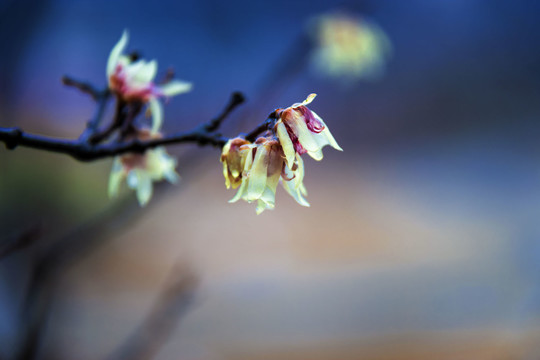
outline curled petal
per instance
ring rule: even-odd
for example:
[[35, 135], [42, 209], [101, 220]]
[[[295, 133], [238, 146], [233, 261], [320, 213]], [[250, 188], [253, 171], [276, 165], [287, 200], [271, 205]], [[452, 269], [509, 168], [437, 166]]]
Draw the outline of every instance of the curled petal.
[[121, 55], [124, 51], [127, 45], [129, 38], [129, 33], [125, 29], [120, 39], [117, 43], [113, 48], [109, 56], [107, 64], [107, 76], [110, 77], [114, 72], [116, 68], [118, 62]]

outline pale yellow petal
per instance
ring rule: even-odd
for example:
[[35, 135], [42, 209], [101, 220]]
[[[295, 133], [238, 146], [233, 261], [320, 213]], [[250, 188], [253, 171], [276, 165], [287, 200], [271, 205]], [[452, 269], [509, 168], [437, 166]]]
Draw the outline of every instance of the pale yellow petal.
[[260, 198], [265, 188], [267, 179], [268, 156], [268, 152], [265, 146], [258, 146], [249, 175], [249, 187], [248, 185], [246, 200], [250, 201], [255, 200]]
[[108, 190], [108, 194], [110, 198], [115, 198], [118, 194], [119, 188], [122, 181], [124, 177], [124, 171], [119, 157], [116, 157], [113, 162], [113, 164], [109, 180]]
[[323, 154], [321, 149], [319, 149], [315, 151], [308, 151], [308, 155], [313, 158], [313, 159], [317, 161], [321, 161], [323, 158]]
[[303, 206], [308, 207], [310, 206], [306, 199], [302, 196], [302, 191], [301, 186], [299, 189], [295, 189], [293, 182], [295, 181], [282, 181], [282, 184], [285, 190], [294, 198], [297, 203]]
[[318, 95], [314, 93], [310, 93], [312, 94], [309, 94], [307, 98], [302, 102], [302, 105], [307, 105], [311, 103], [315, 98]]
[[174, 80], [170, 82], [161, 86], [160, 87], [161, 93], [165, 96], [169, 96], [167, 97], [173, 96], [191, 91], [192, 87], [193, 87], [192, 83], [182, 81]]
[[231, 185], [228, 172], [228, 166], [226, 161], [223, 161], [223, 176], [224, 174], [226, 188], [228, 189], [232, 186]]
[[312, 113], [317, 120], [321, 122], [321, 123], [324, 127], [324, 129], [320, 134], [324, 136], [328, 142], [328, 144], [334, 148], [335, 149], [340, 151], [344, 151], [343, 150], [337, 143], [330, 131], [328, 127], [319, 115], [312, 111]]
[[136, 192], [138, 201], [141, 206], [145, 206], [149, 201], [152, 195], [152, 180], [142, 171], [137, 171], [137, 185]]
[[298, 140], [304, 149], [308, 151], [315, 151], [320, 148], [317, 142], [314, 138], [315, 133], [312, 132], [308, 129], [304, 119], [298, 116], [294, 116], [291, 121], [292, 122], [291, 126], [295, 134], [298, 138]]
[[295, 184], [295, 189], [297, 189], [303, 184], [304, 174], [305, 176], [304, 169], [304, 163], [302, 157], [298, 154], [296, 155], [297, 165], [297, 170], [295, 171], [295, 175], [296, 175], [294, 180], [296, 185]]
[[249, 183], [249, 178], [245, 176], [248, 173], [252, 166], [253, 162], [252, 151], [253, 153], [253, 148], [251, 148], [248, 153], [246, 159], [240, 187], [237, 191], [236, 195], [230, 200], [229, 199], [229, 203], [233, 203], [237, 201], [242, 198], [243, 198], [244, 194]]
[[118, 62], [119, 58], [125, 49], [127, 45], [129, 38], [129, 33], [125, 29], [120, 39], [117, 43], [113, 48], [109, 56], [107, 64], [107, 77], [110, 77], [114, 72]]
[[285, 126], [282, 121], [279, 121], [276, 126], [276, 130], [278, 138], [283, 149], [287, 164], [287, 166], [292, 167], [294, 160], [295, 155], [295, 151], [294, 146], [292, 142]]
[[149, 62], [141, 61], [139, 62], [141, 65], [135, 75], [135, 78], [137, 82], [143, 84], [147, 84], [153, 81], [157, 73], [157, 60], [153, 60]]

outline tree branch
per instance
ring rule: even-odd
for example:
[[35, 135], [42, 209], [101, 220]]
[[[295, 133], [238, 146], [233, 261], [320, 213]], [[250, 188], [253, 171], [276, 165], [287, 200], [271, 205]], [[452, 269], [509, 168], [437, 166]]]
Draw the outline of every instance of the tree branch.
[[[67, 140], [26, 133], [17, 128], [0, 128], [0, 142], [4, 142], [7, 149], [13, 149], [20, 146], [65, 154], [81, 161], [91, 161], [107, 157], [119, 155], [130, 152], [136, 152], [141, 153], [147, 150], [158, 146], [185, 143], [195, 143], [201, 146], [210, 145], [222, 147], [228, 139], [218, 134], [213, 133], [230, 113], [235, 108], [244, 101], [244, 97], [239, 93], [233, 93], [228, 104], [219, 116], [205, 124], [187, 132], [181, 132], [166, 136], [162, 138], [145, 141], [135, 139], [127, 142], [102, 144], [91, 144], [97, 142], [95, 138], [83, 136], [78, 140]], [[93, 130], [98, 121], [92, 121], [87, 127]], [[100, 135], [94, 132], [94, 136]]]

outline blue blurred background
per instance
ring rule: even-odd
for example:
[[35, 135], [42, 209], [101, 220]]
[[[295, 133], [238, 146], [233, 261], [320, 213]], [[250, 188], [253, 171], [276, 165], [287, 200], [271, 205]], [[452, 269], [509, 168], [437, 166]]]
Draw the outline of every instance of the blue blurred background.
[[[0, 148], [0, 235], [7, 239], [28, 229], [39, 228], [39, 240], [0, 261], [0, 359], [11, 357], [27, 320], [21, 314], [37, 256], [57, 239], [72, 236], [73, 249], [86, 249], [60, 274], [38, 354], [42, 358], [77, 359], [104, 358], [119, 346], [146, 314], [175, 263], [186, 263], [199, 280], [194, 302], [156, 354], [159, 359], [540, 359], [540, 155], [538, 146], [540, 106], [540, 3], [531, 1], [430, 0], [326, 1], [137, 1], [3, 0], [0, 4], [0, 127], [18, 126], [30, 132], [76, 139], [95, 108], [89, 97], [62, 86], [59, 79], [66, 74], [104, 86], [107, 56], [125, 28], [130, 30], [130, 48], [148, 59], [157, 59], [161, 76], [172, 66], [178, 78], [195, 84], [192, 92], [173, 98], [165, 107], [165, 132], [187, 130], [217, 114], [233, 91], [242, 91], [249, 101], [226, 121], [221, 131], [230, 137], [257, 126], [273, 109], [301, 101], [312, 91], [319, 95], [310, 107], [325, 120], [344, 152], [326, 148], [323, 162], [306, 160], [306, 183], [312, 208], [301, 208], [279, 188], [276, 209], [256, 217], [253, 205], [227, 203], [234, 193], [224, 188], [218, 149], [179, 146], [168, 149], [180, 158], [178, 170], [183, 179], [179, 186], [162, 185], [149, 207], [141, 210], [130, 192], [120, 206], [106, 197], [111, 159], [82, 164], [62, 155], [21, 148], [12, 152]], [[335, 11], [368, 18], [385, 31], [393, 47], [382, 77], [375, 80], [344, 80], [320, 75], [310, 63], [314, 18]], [[86, 235], [78, 224], [107, 223]], [[96, 242], [88, 249], [78, 243]]]

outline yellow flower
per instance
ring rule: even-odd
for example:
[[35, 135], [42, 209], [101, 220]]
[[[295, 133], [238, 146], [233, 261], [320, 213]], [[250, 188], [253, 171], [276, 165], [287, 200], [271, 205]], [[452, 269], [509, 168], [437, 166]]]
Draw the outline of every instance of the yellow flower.
[[236, 189], [241, 184], [242, 176], [246, 158], [249, 152], [251, 151], [250, 142], [241, 138], [235, 138], [228, 141], [223, 148], [220, 160], [223, 164], [223, 172], [227, 189], [231, 188]]
[[224, 165], [224, 172], [227, 188], [232, 185], [234, 189], [239, 186], [236, 195], [229, 201], [232, 203], [242, 199], [250, 203], [257, 200], [257, 215], [268, 209], [273, 209], [275, 205], [275, 195], [277, 186], [281, 179], [283, 185], [287, 192], [300, 204], [304, 206], [310, 206], [302, 196], [307, 194], [303, 185], [303, 164], [299, 155], [291, 170], [285, 163], [283, 150], [278, 141], [272, 138], [261, 137], [253, 144], [239, 138], [230, 140], [224, 147], [221, 158]]
[[[109, 180], [109, 197], [116, 197], [118, 193], [121, 182], [126, 178], [128, 187], [136, 191], [137, 198], [141, 206], [145, 206], [149, 201], [152, 195], [153, 190], [152, 185], [152, 181], [159, 181], [165, 179], [174, 184], [178, 182], [180, 176], [175, 172], [176, 163], [176, 159], [168, 154], [163, 146], [148, 150], [142, 154], [127, 154], [115, 157]], [[160, 138], [159, 134], [152, 134], [147, 130], [142, 130], [138, 137], [141, 141], [153, 138]]]
[[387, 58], [391, 51], [391, 44], [385, 33], [375, 24], [364, 18], [356, 18], [341, 14], [322, 16], [318, 22], [316, 37], [318, 45], [313, 54], [313, 60], [316, 67], [323, 74], [336, 77], [374, 78], [381, 74]]
[[306, 153], [319, 162], [323, 157], [322, 150], [324, 146], [329, 145], [338, 150], [343, 151], [337, 143], [324, 122], [317, 114], [304, 106], [311, 103], [317, 94], [311, 94], [301, 103], [297, 103], [283, 110], [278, 110], [278, 120], [275, 125], [274, 129], [282, 146], [287, 165], [292, 169], [296, 154], [301, 155]]
[[123, 54], [128, 42], [128, 32], [124, 31], [122, 37], [114, 47], [110, 53], [107, 65], [107, 76], [110, 90], [127, 102], [136, 101], [149, 104], [153, 119], [152, 132], [158, 132], [161, 126], [163, 117], [161, 105], [157, 98], [162, 97], [169, 97], [190, 91], [192, 87], [191, 83], [174, 80], [162, 85], [157, 85], [153, 82], [157, 72], [157, 61], [153, 60], [148, 62], [144, 60], [132, 61], [130, 57]]

